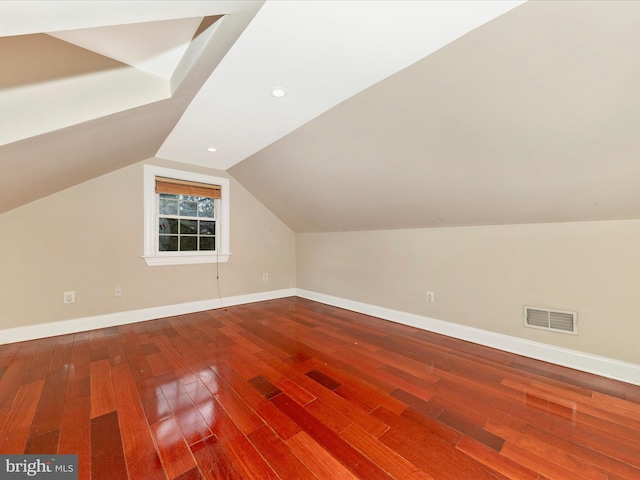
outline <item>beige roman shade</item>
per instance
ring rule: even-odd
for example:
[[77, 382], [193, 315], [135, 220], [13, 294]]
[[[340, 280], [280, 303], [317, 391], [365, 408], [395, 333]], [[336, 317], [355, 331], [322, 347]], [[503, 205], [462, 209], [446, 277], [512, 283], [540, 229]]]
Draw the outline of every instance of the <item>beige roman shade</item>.
[[215, 185], [189, 181], [160, 177], [155, 177], [156, 185], [155, 189], [156, 193], [179, 195], [197, 196], [217, 199], [221, 199], [221, 188], [219, 185]]

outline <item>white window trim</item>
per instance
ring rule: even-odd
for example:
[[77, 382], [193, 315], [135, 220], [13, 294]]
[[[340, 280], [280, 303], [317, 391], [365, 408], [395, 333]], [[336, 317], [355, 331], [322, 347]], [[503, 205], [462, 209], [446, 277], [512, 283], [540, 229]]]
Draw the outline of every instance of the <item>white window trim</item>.
[[[225, 178], [149, 165], [144, 165], [144, 253], [143, 257], [148, 266], [227, 262], [231, 254], [229, 247], [229, 179]], [[221, 185], [220, 207], [216, 215], [221, 231], [219, 237], [216, 251], [210, 252], [157, 252], [157, 238], [158, 233], [157, 195], [155, 191], [155, 180], [157, 176], [217, 185]]]

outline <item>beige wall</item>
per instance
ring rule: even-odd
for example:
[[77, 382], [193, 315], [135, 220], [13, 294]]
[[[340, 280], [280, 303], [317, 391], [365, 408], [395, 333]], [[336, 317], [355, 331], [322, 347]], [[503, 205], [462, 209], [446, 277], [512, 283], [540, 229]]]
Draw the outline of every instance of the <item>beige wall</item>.
[[[218, 298], [215, 264], [149, 267], [141, 257], [143, 250], [143, 163], [147, 163], [221, 176], [229, 176], [223, 172], [157, 159], [152, 159], [108, 174], [0, 215], [0, 264], [2, 268], [0, 279], [0, 329], [38, 324], [151, 307]], [[219, 266], [221, 296], [225, 297], [288, 288], [295, 279], [295, 238], [293, 232], [235, 181], [231, 179], [230, 231], [231, 260]], [[71, 290], [76, 291], [76, 304], [64, 306], [61, 293]], [[122, 287], [123, 297], [115, 298], [113, 292], [116, 286]], [[269, 281], [262, 282], [262, 273], [269, 273]]]
[[[640, 364], [640, 355], [637, 343], [640, 335], [640, 220], [624, 221], [424, 229], [311, 234], [296, 234], [297, 287], [308, 290], [558, 346]], [[578, 311], [579, 336], [542, 331], [523, 327], [523, 305]], [[435, 304], [425, 302], [426, 290], [435, 291]]]
[[[640, 220], [601, 222], [398, 230], [296, 235], [231, 177], [231, 260], [219, 265], [221, 296], [226, 297], [288, 288], [294, 281], [299, 288], [594, 354], [639, 363], [640, 357], [636, 344], [640, 334]], [[146, 163], [224, 176], [223, 172], [156, 159], [152, 159], [111, 173], [0, 215], [0, 329], [24, 326], [158, 306], [218, 298], [215, 264], [148, 267], [141, 257], [143, 246], [142, 164]], [[578, 310], [579, 336], [574, 336], [523, 328], [522, 305]], [[62, 305], [62, 291], [76, 290], [77, 304]], [[427, 289], [436, 292], [436, 303], [430, 304], [424, 300]], [[124, 290], [121, 299], [112, 295], [116, 285]], [[269, 282], [261, 281], [264, 272], [269, 273]]]

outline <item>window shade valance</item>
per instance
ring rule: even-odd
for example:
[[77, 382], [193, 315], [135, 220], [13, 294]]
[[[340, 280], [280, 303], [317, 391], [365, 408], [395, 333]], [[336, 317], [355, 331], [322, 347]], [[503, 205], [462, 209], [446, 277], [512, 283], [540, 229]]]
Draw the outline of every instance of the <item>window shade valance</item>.
[[155, 181], [156, 185], [155, 189], [156, 193], [179, 195], [197, 196], [217, 199], [221, 199], [221, 188], [219, 185], [215, 185], [189, 181], [160, 177], [155, 177]]

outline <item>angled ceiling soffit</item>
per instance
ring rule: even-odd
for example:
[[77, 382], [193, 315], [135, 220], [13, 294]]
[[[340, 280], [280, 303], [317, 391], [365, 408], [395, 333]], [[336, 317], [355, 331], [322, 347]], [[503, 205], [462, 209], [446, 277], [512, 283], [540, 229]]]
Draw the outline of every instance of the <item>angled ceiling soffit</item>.
[[[0, 77], [0, 133], [11, 125], [13, 138], [0, 140], [0, 214], [77, 184], [154, 156], [165, 139], [208, 77], [238, 38], [262, 4], [252, 5], [232, 14], [200, 16], [196, 25], [189, 34], [189, 42], [166, 78], [46, 34], [15, 35], [11, 37], [0, 37], [0, 62], [14, 62]], [[58, 116], [68, 119], [64, 122], [45, 124], [39, 117], [45, 114], [43, 104], [50, 101], [51, 91], [44, 89], [45, 85], [78, 77], [108, 74], [114, 70], [118, 73], [122, 70], [141, 83], [145, 81], [161, 93], [154, 99], [145, 91], [146, 99], [97, 114], [85, 111], [93, 109], [93, 104], [80, 102], [78, 90], [68, 89], [68, 98], [59, 100], [51, 119]], [[28, 99], [33, 105], [27, 115], [20, 111], [20, 105], [7, 108], [12, 96], [3, 94], [35, 87], [33, 98]], [[61, 53], [64, 61], [52, 54], [44, 55], [37, 49], [39, 44]], [[126, 90], [118, 92], [107, 82], [101, 86], [112, 90], [111, 95], [129, 95]], [[98, 89], [92, 93], [99, 101], [105, 94]], [[12, 124], [18, 124], [19, 128], [31, 128], [28, 133], [18, 129]], [[37, 129], [30, 126], [31, 121], [39, 125]], [[70, 115], [67, 109], [77, 109]]]
[[212, 36], [220, 15], [68, 31], [0, 37], [0, 62], [7, 67], [0, 78], [0, 122], [4, 125], [0, 131], [0, 145], [8, 144], [171, 98], [196, 63], [201, 52]]

